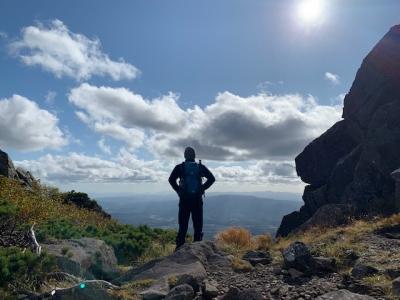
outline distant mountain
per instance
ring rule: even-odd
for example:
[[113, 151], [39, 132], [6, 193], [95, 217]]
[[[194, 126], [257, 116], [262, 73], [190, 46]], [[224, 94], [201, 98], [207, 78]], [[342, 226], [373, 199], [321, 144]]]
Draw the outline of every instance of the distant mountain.
[[[269, 232], [274, 236], [283, 216], [294, 210], [298, 210], [304, 202], [287, 200], [287, 201], [244, 195], [218, 195], [216, 196], [207, 196], [203, 199], [204, 203], [204, 230], [205, 238], [212, 239], [216, 233], [230, 226], [239, 226], [248, 229], [253, 235], [260, 234], [264, 234]], [[121, 222], [135, 225], [146, 224], [151, 227], [170, 228], [177, 230], [178, 226], [177, 216], [178, 214], [178, 199], [153, 201], [148, 198], [145, 202], [133, 197], [129, 203], [126, 198], [109, 198], [98, 198], [98, 202], [103, 208], [106, 211]], [[189, 233], [192, 233], [192, 228], [190, 224]]]

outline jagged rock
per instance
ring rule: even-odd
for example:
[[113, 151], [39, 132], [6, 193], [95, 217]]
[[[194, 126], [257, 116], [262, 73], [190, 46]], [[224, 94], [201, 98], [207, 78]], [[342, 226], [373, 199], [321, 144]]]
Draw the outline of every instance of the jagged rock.
[[[111, 280], [120, 276], [120, 272], [117, 268], [117, 260], [115, 256], [113, 248], [107, 245], [104, 241], [91, 238], [79, 238], [81, 239], [67, 240], [63, 240], [57, 244], [41, 244], [42, 248], [46, 249], [49, 254], [54, 254], [57, 258], [58, 266], [65, 272], [78, 276], [82, 276], [87, 279], [98, 279]], [[62, 254], [62, 248], [68, 248], [68, 251], [66, 255]], [[72, 253], [72, 257], [68, 257], [68, 253]]]
[[350, 292], [350, 291], [342, 289], [342, 290], [335, 291], [331, 292], [328, 293], [318, 297], [317, 300], [372, 300], [377, 299], [367, 295], [362, 295]]
[[283, 251], [284, 261], [284, 268], [288, 269], [292, 268], [302, 272], [311, 273], [318, 271], [324, 271], [328, 272], [334, 270], [335, 262], [334, 258], [327, 258], [313, 257], [310, 252], [306, 245], [302, 242], [296, 241], [288, 247]]
[[195, 292], [199, 292], [200, 288], [200, 284], [198, 280], [194, 275], [190, 274], [182, 274], [178, 279], [175, 285], [188, 284], [193, 288]]
[[215, 282], [211, 282], [208, 280], [206, 280], [203, 285], [202, 290], [202, 292], [203, 298], [208, 299], [213, 299], [213, 298], [218, 296], [219, 292], [218, 288], [216, 287], [217, 283]]
[[[400, 81], [400, 24], [391, 28], [389, 32], [385, 35], [364, 59], [357, 73], [352, 86], [344, 101], [343, 120], [335, 124], [323, 134], [310, 143], [295, 159], [297, 173], [303, 181], [310, 184], [306, 187], [303, 195], [304, 205], [300, 211], [309, 217], [316, 213], [318, 209], [328, 204], [346, 204], [355, 205], [360, 214], [368, 215], [388, 215], [400, 210], [400, 200], [395, 201], [395, 182], [390, 176], [392, 172], [400, 167], [400, 156], [398, 152], [400, 145]], [[278, 230], [277, 236], [285, 236], [295, 229], [290, 223], [298, 224], [299, 214], [287, 215]]]
[[262, 294], [260, 290], [255, 288], [249, 288], [251, 289], [247, 289], [240, 292], [239, 293], [237, 297], [237, 300], [262, 300], [263, 298]]
[[276, 236], [286, 237], [289, 234], [298, 228], [310, 218], [310, 216], [305, 213], [301, 211], [296, 211], [284, 216], [278, 229], [277, 232]]
[[228, 292], [223, 296], [222, 300], [236, 300], [238, 295], [240, 291], [237, 287], [233, 286], [230, 286]]
[[14, 179], [18, 179], [18, 175], [17, 174], [13, 163], [9, 157], [7, 153], [0, 150], [0, 175], [4, 176], [8, 178]]
[[19, 167], [16, 170], [17, 175], [18, 177], [22, 182], [24, 186], [28, 187], [32, 187], [34, 182], [36, 181], [36, 180], [33, 175], [29, 172]]
[[243, 255], [242, 259], [249, 262], [253, 267], [257, 265], [258, 264], [265, 265], [271, 263], [272, 259], [269, 253], [267, 252], [256, 250], [249, 250]]
[[171, 290], [166, 297], [165, 300], [192, 300], [194, 296], [194, 292], [193, 288], [189, 285], [188, 284], [184, 284], [175, 287], [172, 289]]
[[131, 270], [115, 280], [118, 283], [130, 282], [143, 279], [157, 279], [164, 276], [173, 275], [178, 276], [184, 274], [191, 274], [195, 276], [199, 282], [203, 282], [206, 277], [206, 270], [231, 270], [232, 257], [216, 248], [216, 246], [210, 241], [203, 241], [182, 245], [179, 250], [165, 257], [153, 260], [137, 268]]
[[144, 300], [161, 300], [165, 298], [168, 294], [170, 291], [168, 279], [167, 277], [163, 277], [158, 280], [149, 286], [149, 288], [142, 292], [140, 294], [143, 299]]
[[377, 273], [379, 271], [376, 268], [368, 265], [366, 265], [358, 261], [357, 261], [353, 267], [351, 274], [355, 279], [359, 280], [363, 278]]
[[295, 159], [297, 173], [303, 181], [317, 187], [324, 185], [328, 180], [332, 171], [339, 160], [354, 149], [357, 145], [355, 141], [351, 138], [347, 132], [345, 121], [339, 121], [321, 136], [310, 143]]
[[318, 209], [316, 213], [308, 220], [299, 227], [297, 231], [304, 231], [309, 228], [316, 227], [326, 228], [331, 227], [336, 227], [342, 225], [346, 225], [353, 219], [358, 217], [357, 207], [355, 205], [337, 204], [327, 204]]

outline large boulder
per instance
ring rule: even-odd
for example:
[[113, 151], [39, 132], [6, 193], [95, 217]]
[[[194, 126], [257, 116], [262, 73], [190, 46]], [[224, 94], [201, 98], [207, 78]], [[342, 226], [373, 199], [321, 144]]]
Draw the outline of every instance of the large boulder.
[[132, 282], [137, 280], [148, 279], [158, 279], [167, 276], [179, 276], [185, 274], [191, 274], [196, 277], [199, 283], [203, 282], [207, 276], [207, 271], [231, 270], [232, 257], [218, 249], [212, 241], [203, 241], [182, 245], [177, 251], [167, 256], [150, 261], [139, 267], [131, 270], [115, 280], [115, 282], [119, 284]]
[[[351, 89], [344, 99], [343, 119], [334, 125], [323, 134], [310, 143], [295, 159], [297, 173], [303, 181], [309, 184], [304, 191], [303, 197], [304, 205], [300, 211], [310, 218], [322, 207], [328, 204], [334, 204], [355, 205], [362, 215], [389, 214], [400, 209], [400, 205], [396, 205], [395, 196], [395, 183], [390, 174], [400, 167], [400, 156], [398, 152], [400, 143], [400, 24], [391, 28], [389, 32], [385, 35], [364, 59], [357, 73]], [[284, 236], [298, 229], [288, 224], [299, 224], [299, 213], [285, 216], [276, 236]]]
[[67, 273], [77, 276], [82, 276], [87, 279], [97, 279], [112, 280], [120, 276], [120, 272], [117, 268], [117, 260], [113, 248], [107, 245], [104, 241], [91, 238], [79, 238], [81, 239], [63, 240], [56, 244], [41, 244], [42, 248], [46, 249], [48, 253], [56, 256], [58, 266]]

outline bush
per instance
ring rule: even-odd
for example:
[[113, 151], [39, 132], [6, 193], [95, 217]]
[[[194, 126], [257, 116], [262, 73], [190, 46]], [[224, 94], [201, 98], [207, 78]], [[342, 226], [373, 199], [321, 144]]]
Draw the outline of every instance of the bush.
[[217, 243], [222, 244], [229, 245], [233, 245], [240, 248], [249, 248], [252, 246], [251, 237], [252, 237], [250, 231], [243, 228], [237, 227], [230, 227], [220, 232], [215, 236]]
[[3, 248], [0, 247], [0, 287], [4, 287], [10, 283], [18, 287], [30, 290], [34, 290], [40, 285], [40, 278], [44, 273], [54, 271], [56, 268], [56, 259], [54, 255], [47, 255], [46, 251], [42, 251], [40, 256], [29, 251], [22, 253], [19, 248], [15, 247]]

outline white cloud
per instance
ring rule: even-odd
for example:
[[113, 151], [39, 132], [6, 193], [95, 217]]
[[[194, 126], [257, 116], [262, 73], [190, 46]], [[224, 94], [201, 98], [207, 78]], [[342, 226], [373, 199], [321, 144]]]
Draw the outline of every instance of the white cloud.
[[306, 98], [296, 94], [282, 95], [277, 96], [262, 94], [245, 98], [226, 92], [218, 95], [214, 103], [202, 109], [198, 106], [184, 110], [178, 106], [178, 95], [172, 93], [153, 100], [146, 100], [124, 88], [96, 87], [85, 83], [69, 92], [68, 100], [81, 110], [75, 113], [96, 132], [126, 142], [130, 151], [139, 147], [144, 146], [157, 157], [166, 159], [182, 157], [182, 150], [190, 144], [196, 148], [199, 158], [218, 161], [285, 160], [293, 159], [313, 139], [320, 135], [341, 118], [342, 106], [321, 106], [311, 95]]
[[103, 152], [107, 154], [111, 154], [111, 151], [110, 146], [106, 146], [105, 144], [105, 140], [103, 139], [102, 139], [98, 141], [97, 144]]
[[153, 170], [144, 167], [140, 168], [132, 168], [124, 166], [116, 162], [109, 161], [96, 157], [92, 157], [72, 152], [66, 156], [57, 155], [55, 156], [48, 154], [36, 160], [26, 161], [14, 161], [15, 165], [31, 172], [36, 177], [44, 180], [50, 183], [72, 183], [76, 182], [87, 183], [112, 182], [116, 183], [127, 182], [149, 182], [166, 181], [169, 174], [161, 171]]
[[4, 39], [7, 39], [8, 37], [7, 33], [3, 31], [0, 31], [0, 37]]
[[46, 27], [43, 23], [37, 22], [37, 26], [30, 26], [22, 29], [22, 38], [10, 44], [9, 48], [12, 54], [20, 58], [22, 62], [29, 66], [40, 66], [46, 71], [52, 73], [58, 78], [65, 76], [72, 77], [79, 81], [88, 79], [94, 76], [102, 76], [109, 75], [113, 80], [130, 79], [137, 77], [140, 73], [138, 69], [121, 58], [117, 61], [111, 60], [108, 55], [101, 52], [101, 46], [100, 41], [96, 38], [90, 40], [82, 34], [71, 32], [63, 22], [59, 20], [49, 21]]
[[49, 104], [53, 104], [54, 102], [54, 100], [57, 94], [55, 91], [48, 91], [48, 92], [45, 97], [45, 103]]
[[293, 162], [286, 161], [286, 162], [261, 161], [254, 164], [250, 164], [248, 167], [244, 167], [235, 165], [227, 166], [221, 166], [211, 169], [218, 183], [223, 185], [228, 184], [233, 185], [243, 183], [255, 185], [278, 185], [295, 186], [304, 185], [295, 173], [295, 167]]
[[329, 72], [326, 72], [325, 75], [325, 79], [329, 80], [333, 85], [339, 85], [340, 83], [340, 77], [337, 75], [333, 74]]
[[14, 95], [9, 99], [4, 99], [0, 100], [0, 147], [8, 147], [20, 151], [29, 151], [42, 150], [47, 148], [52, 149], [59, 150], [64, 146], [68, 144], [68, 139], [64, 135], [57, 125], [58, 121], [57, 117], [46, 110], [40, 109], [36, 103], [24, 97], [18, 95]]
[[243, 161], [272, 159], [277, 160], [291, 160], [304, 149], [307, 144], [341, 119], [341, 108], [336, 107], [318, 105], [317, 101], [311, 96], [305, 99], [299, 95], [291, 95], [275, 96], [263, 94], [244, 98], [226, 92], [217, 96], [215, 103], [208, 106], [203, 110], [197, 107], [186, 112], [188, 124], [183, 131], [177, 134], [166, 132], [154, 134], [147, 142], [148, 149], [160, 157], [179, 157], [186, 146], [191, 145], [196, 149], [199, 158], [220, 161]]

